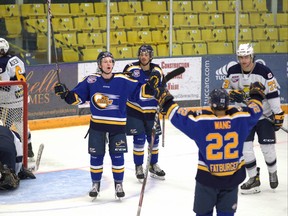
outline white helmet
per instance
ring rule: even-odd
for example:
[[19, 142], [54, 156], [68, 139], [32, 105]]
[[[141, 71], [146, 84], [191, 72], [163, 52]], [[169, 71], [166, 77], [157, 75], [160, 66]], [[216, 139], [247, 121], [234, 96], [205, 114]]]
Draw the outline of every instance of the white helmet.
[[240, 44], [238, 49], [236, 53], [237, 53], [237, 56], [247, 56], [251, 55], [252, 59], [253, 58], [254, 50], [251, 44], [247, 43], [248, 44]]
[[0, 55], [3, 55], [7, 53], [9, 49], [9, 43], [4, 38], [0, 38]]

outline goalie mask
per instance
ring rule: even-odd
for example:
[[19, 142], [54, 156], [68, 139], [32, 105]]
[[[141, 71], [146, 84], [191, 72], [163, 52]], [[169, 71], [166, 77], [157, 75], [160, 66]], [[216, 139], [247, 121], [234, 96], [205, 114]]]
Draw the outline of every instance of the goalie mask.
[[6, 54], [8, 52], [9, 48], [9, 43], [4, 38], [0, 38], [0, 56], [2, 56]]
[[215, 89], [210, 93], [209, 98], [210, 105], [212, 110], [226, 110], [228, 108], [229, 102], [229, 96], [225, 89]]

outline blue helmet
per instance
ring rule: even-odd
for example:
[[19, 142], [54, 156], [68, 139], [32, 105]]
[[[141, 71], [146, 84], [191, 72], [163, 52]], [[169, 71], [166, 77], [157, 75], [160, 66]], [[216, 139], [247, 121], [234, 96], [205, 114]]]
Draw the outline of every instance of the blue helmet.
[[110, 57], [112, 58], [113, 63], [115, 63], [115, 60], [111, 52], [105, 51], [101, 52], [100, 52], [97, 58], [97, 60], [98, 68], [101, 64], [101, 62], [103, 58]]
[[142, 52], [146, 52], [149, 53], [150, 57], [151, 61], [152, 60], [154, 55], [154, 51], [151, 45], [143, 44], [145, 45], [141, 45], [138, 50], [138, 58]]
[[228, 108], [229, 102], [229, 96], [226, 90], [224, 89], [215, 89], [210, 93], [209, 97], [210, 105], [212, 110], [226, 110]]

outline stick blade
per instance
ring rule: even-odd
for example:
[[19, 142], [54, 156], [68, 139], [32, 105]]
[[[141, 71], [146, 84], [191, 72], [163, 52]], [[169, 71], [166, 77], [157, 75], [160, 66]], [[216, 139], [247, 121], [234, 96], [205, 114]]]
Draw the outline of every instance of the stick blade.
[[165, 77], [164, 82], [163, 80], [163, 85], [164, 85], [170, 80], [179, 75], [180, 75], [185, 72], [185, 68], [184, 67], [180, 67], [168, 73]]

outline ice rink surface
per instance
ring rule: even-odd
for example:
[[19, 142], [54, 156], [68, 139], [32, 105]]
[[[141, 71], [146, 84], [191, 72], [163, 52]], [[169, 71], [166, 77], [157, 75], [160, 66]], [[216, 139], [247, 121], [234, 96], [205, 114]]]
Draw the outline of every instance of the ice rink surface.
[[[32, 138], [35, 155], [41, 142], [45, 144], [42, 160], [35, 180], [23, 180], [17, 190], [8, 192], [0, 192], [0, 215], [19, 216], [76, 215], [119, 216], [136, 216], [142, 184], [137, 181], [135, 177], [132, 153], [133, 149], [132, 138], [128, 136], [129, 151], [125, 156], [125, 175], [123, 184], [126, 195], [123, 200], [115, 200], [110, 158], [108, 153], [106, 154], [100, 196], [94, 202], [88, 195], [91, 185], [89, 169], [89, 156], [87, 152], [87, 141], [84, 137], [89, 125], [83, 126], [32, 131]], [[194, 215], [193, 208], [195, 177], [197, 166], [197, 148], [195, 143], [175, 128], [166, 120], [164, 146], [162, 148], [162, 139], [160, 139], [160, 147], [159, 164], [166, 173], [166, 177], [164, 181], [148, 178], [140, 215], [146, 216], [163, 215], [172, 215], [183, 216]], [[276, 148], [277, 152], [279, 185], [275, 191], [270, 189], [267, 169], [259, 146], [257, 142], [255, 144], [258, 166], [260, 166], [261, 193], [253, 195], [245, 195], [239, 194], [238, 208], [236, 214], [238, 216], [287, 216], [287, 139], [287, 133], [281, 130], [277, 134], [277, 143]], [[287, 129], [287, 117], [286, 115], [285, 125]], [[147, 155], [145, 151], [145, 167]]]

